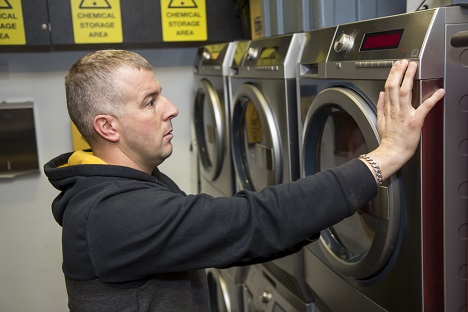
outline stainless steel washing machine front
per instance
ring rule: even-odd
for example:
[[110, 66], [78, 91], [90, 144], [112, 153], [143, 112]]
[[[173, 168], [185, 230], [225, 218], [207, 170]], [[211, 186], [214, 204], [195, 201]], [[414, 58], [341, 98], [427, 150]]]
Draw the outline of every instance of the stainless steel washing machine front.
[[[306, 281], [315, 296], [318, 311], [459, 311], [466, 307], [466, 281], [465, 276], [467, 227], [466, 194], [467, 169], [466, 146], [467, 129], [466, 88], [463, 83], [468, 77], [465, 57], [468, 43], [468, 10], [458, 7], [448, 7], [340, 25], [333, 31], [318, 30], [306, 34], [307, 39], [299, 66], [299, 123], [301, 147], [301, 175], [305, 176], [343, 163], [377, 147], [379, 143], [376, 121], [376, 103], [393, 62], [405, 58], [417, 61], [419, 66], [412, 94], [414, 107], [418, 106], [436, 89], [443, 86], [446, 90], [446, 96], [427, 117], [418, 149], [414, 157], [396, 174], [388, 179], [375, 199], [352, 216], [322, 232], [319, 240], [304, 248]], [[316, 45], [322, 34], [321, 42], [329, 42], [329, 46]]]
[[206, 270], [207, 280], [210, 296], [210, 306], [212, 312], [238, 312], [249, 311], [242, 299], [245, 291], [245, 285], [242, 280], [245, 280], [245, 275], [249, 272], [249, 267], [242, 268], [234, 267], [233, 268], [223, 269], [210, 268]]
[[246, 298], [244, 306], [245, 306], [246, 311], [267, 311], [280, 312], [289, 311], [287, 312], [304, 311], [315, 312], [315, 305], [312, 304], [304, 305], [304, 301], [301, 298], [294, 294], [294, 286], [286, 284], [278, 283], [277, 279], [271, 272], [261, 265], [252, 265], [249, 269], [244, 290], [243, 298]]
[[[231, 104], [232, 148], [237, 190], [261, 191], [266, 187], [294, 180], [299, 177], [296, 93], [296, 74], [297, 58], [303, 43], [304, 35], [298, 33], [254, 40], [251, 41], [236, 74], [231, 75], [233, 95]], [[281, 300], [288, 303], [303, 302], [295, 307], [300, 311], [309, 311], [311, 306], [310, 295], [305, 285], [302, 252], [262, 264], [259, 268], [266, 274], [256, 274], [257, 278], [265, 278], [264, 283], [247, 280], [245, 284], [254, 287], [263, 287], [268, 284], [277, 286], [274, 300], [279, 300], [264, 306], [267, 311], [274, 306], [278, 308]], [[251, 301], [262, 300], [253, 294], [267, 290], [263, 289], [247, 289], [247, 294], [244, 300]]]
[[236, 190], [246, 189], [260, 191], [265, 187], [296, 179], [299, 175], [297, 130], [297, 114], [295, 105], [296, 99], [296, 68], [298, 53], [302, 43], [303, 34], [293, 34], [255, 40], [251, 41], [236, 74], [231, 76], [233, 94], [231, 114], [233, 159], [236, 176]]
[[230, 110], [229, 106], [230, 98], [229, 71], [234, 56], [235, 42], [206, 45], [198, 49], [194, 70], [196, 85], [194, 92], [194, 102], [192, 111], [193, 123], [193, 130], [195, 141], [193, 145], [196, 149], [199, 162], [200, 192], [209, 194], [213, 196], [232, 196], [235, 189], [230, 145]]
[[[230, 139], [230, 113], [231, 87], [229, 78], [232, 70], [236, 67], [239, 60], [239, 54], [243, 54], [249, 41], [206, 45], [198, 49], [194, 72], [196, 80], [196, 86], [194, 94], [194, 104], [192, 110], [192, 131], [193, 135], [192, 144], [195, 148], [199, 160], [198, 164], [200, 192], [216, 197], [223, 196], [232, 196], [235, 191]], [[212, 311], [240, 312], [244, 311], [242, 297], [243, 277], [246, 273], [247, 268], [239, 267], [224, 269], [210, 268], [206, 270], [210, 294], [210, 299]]]

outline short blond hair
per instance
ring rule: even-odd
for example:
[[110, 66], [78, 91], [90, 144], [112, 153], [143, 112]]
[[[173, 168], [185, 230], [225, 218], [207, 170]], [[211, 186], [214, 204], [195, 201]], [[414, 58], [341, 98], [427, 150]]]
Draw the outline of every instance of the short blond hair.
[[117, 72], [120, 68], [127, 66], [141, 70], [145, 70], [152, 71], [153, 69], [149, 62], [137, 53], [123, 50], [100, 50], [82, 57], [75, 63], [71, 67], [65, 78], [65, 84], [67, 107], [70, 117], [86, 141], [90, 143], [94, 141], [95, 133], [93, 125], [93, 120], [96, 115], [104, 114], [119, 117], [125, 112], [125, 102], [126, 96], [116, 80], [118, 79]]

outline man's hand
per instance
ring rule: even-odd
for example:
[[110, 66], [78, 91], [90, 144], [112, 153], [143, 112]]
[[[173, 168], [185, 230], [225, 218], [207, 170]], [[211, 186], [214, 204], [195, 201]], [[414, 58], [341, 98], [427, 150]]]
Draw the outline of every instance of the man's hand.
[[420, 140], [421, 133], [425, 118], [432, 108], [442, 99], [445, 94], [445, 89], [440, 89], [435, 92], [418, 107], [414, 109], [411, 102], [412, 96], [413, 81], [417, 70], [417, 63], [403, 60], [395, 62], [391, 69], [385, 85], [385, 91], [380, 93], [377, 105], [377, 126], [381, 141], [380, 146], [369, 154], [380, 167], [384, 178], [388, 178], [392, 175], [399, 169], [412, 157], [416, 150]]

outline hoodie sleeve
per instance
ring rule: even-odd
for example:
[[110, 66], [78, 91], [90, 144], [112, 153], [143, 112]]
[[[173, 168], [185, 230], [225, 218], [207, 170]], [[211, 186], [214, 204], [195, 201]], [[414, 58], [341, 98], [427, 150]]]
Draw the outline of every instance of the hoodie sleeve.
[[98, 201], [89, 216], [87, 232], [91, 259], [97, 276], [102, 282], [117, 283], [146, 279], [157, 274], [213, 267], [219, 267], [263, 261], [287, 251], [291, 246], [304, 245], [311, 236], [352, 214], [377, 194], [377, 187], [372, 174], [364, 163], [354, 160], [344, 165], [294, 182], [266, 188], [260, 192], [241, 191], [232, 198], [216, 198], [206, 195], [181, 195], [163, 187], [146, 184], [136, 185], [130, 181], [116, 182], [115, 189], [109, 192]]

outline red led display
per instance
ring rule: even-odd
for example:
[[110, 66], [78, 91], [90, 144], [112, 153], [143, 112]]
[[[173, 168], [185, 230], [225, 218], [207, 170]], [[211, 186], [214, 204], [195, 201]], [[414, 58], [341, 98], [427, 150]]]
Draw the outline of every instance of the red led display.
[[403, 29], [399, 29], [401, 30], [396, 30], [385, 32], [374, 33], [365, 35], [361, 47], [361, 51], [375, 50], [386, 49], [392, 49], [397, 48], [401, 39], [403, 33]]

